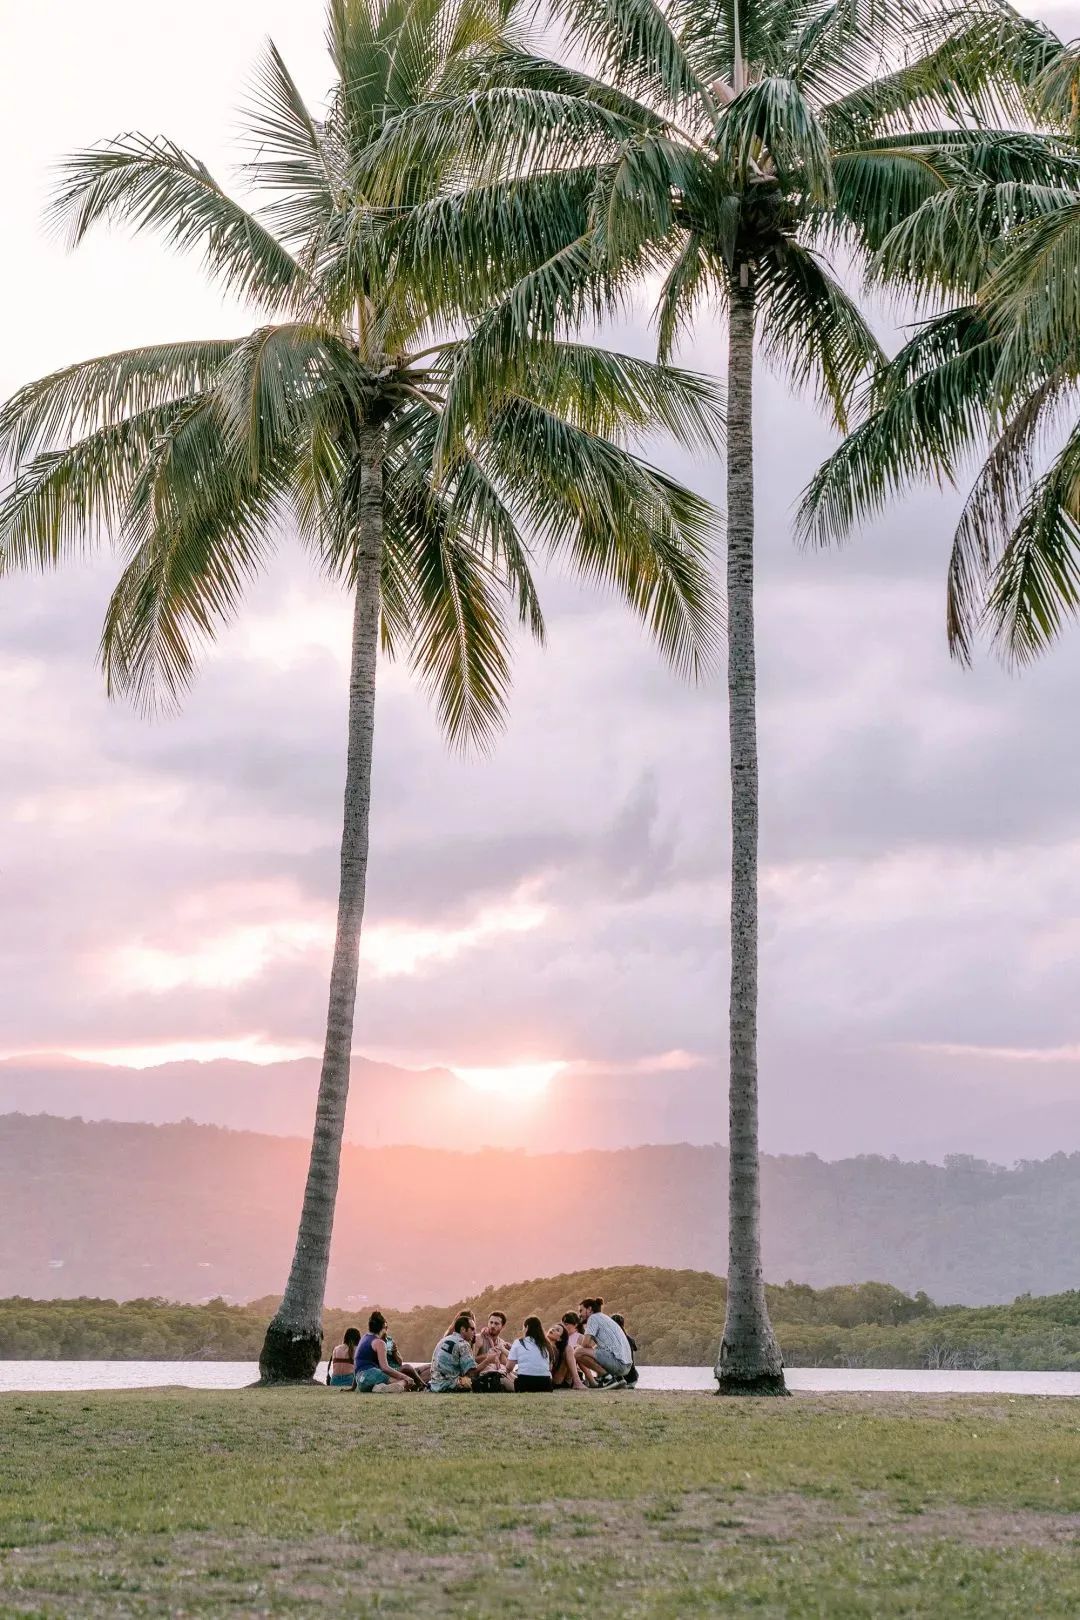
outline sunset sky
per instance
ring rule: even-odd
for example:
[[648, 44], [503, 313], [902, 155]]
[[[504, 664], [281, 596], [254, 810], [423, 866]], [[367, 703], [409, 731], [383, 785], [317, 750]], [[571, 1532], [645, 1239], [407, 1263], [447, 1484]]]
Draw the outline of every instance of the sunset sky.
[[[939, 1073], [1044, 1093], [1075, 1091], [1080, 1075], [1080, 751], [1077, 746], [1080, 632], [1022, 678], [1004, 672], [984, 650], [971, 673], [950, 665], [943, 636], [944, 568], [958, 498], [922, 493], [840, 554], [800, 555], [788, 537], [791, 505], [831, 440], [811, 409], [766, 379], [758, 397], [762, 782], [762, 1004], [767, 1082], [810, 1067], [825, 1080], [839, 1053], [879, 1054], [894, 1083], [931, 1051]], [[348, 606], [284, 540], [277, 563], [212, 649], [179, 717], [152, 724], [106, 699], [94, 655], [115, 564], [106, 557], [53, 577], [0, 582], [0, 1054], [58, 1051], [143, 1064], [178, 1056], [276, 1057], [316, 1052], [321, 1042], [334, 902], [343, 764]], [[509, 729], [486, 758], [449, 754], [427, 701], [400, 665], [381, 669], [369, 899], [355, 1050], [414, 1067], [435, 1062], [473, 1074], [525, 1064], [522, 1083], [538, 1085], [560, 1065], [673, 1068], [717, 1059], [726, 1041], [726, 741], [722, 681], [689, 689], [666, 670], [622, 608], [558, 575], [546, 577], [549, 648], [520, 647]], [[139, 0], [37, 0], [32, 7], [1, 0], [8, 286], [0, 394], [71, 360], [148, 341], [241, 332], [248, 318], [152, 241], [98, 235], [74, 257], [46, 238], [40, 219], [51, 163], [68, 149], [123, 131], [166, 132], [227, 178], [239, 103], [263, 36], [271, 34], [314, 101], [325, 85], [320, 0], [195, 0], [161, 9]], [[720, 468], [663, 452], [665, 463], [720, 500]], [[722, 335], [704, 325], [684, 362], [719, 370]], [[1059, 33], [1080, 32], [1080, 10], [1041, 8]], [[649, 353], [645, 317], [612, 341]]]

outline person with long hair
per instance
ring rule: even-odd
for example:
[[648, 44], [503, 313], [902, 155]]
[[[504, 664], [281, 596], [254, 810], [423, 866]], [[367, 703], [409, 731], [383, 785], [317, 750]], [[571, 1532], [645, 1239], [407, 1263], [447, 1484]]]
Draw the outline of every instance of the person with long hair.
[[506, 1369], [514, 1379], [515, 1393], [551, 1392], [553, 1388], [551, 1365], [552, 1349], [539, 1318], [532, 1314], [525, 1319], [521, 1336], [511, 1345]]
[[342, 1342], [334, 1347], [327, 1368], [326, 1380], [327, 1386], [351, 1390], [355, 1388], [356, 1377], [354, 1359], [356, 1349], [362, 1337], [360, 1331], [355, 1327], [350, 1327], [345, 1330]]
[[588, 1386], [577, 1365], [576, 1350], [581, 1338], [579, 1317], [575, 1311], [567, 1311], [563, 1315], [560, 1322], [548, 1330], [548, 1339], [553, 1351], [551, 1366], [553, 1383], [556, 1388], [569, 1388], [584, 1392]]
[[374, 1311], [369, 1318], [368, 1331], [360, 1339], [356, 1348], [354, 1361], [356, 1382], [355, 1387], [358, 1392], [383, 1393], [402, 1393], [412, 1388], [412, 1380], [390, 1363], [387, 1350], [387, 1320], [380, 1311]]

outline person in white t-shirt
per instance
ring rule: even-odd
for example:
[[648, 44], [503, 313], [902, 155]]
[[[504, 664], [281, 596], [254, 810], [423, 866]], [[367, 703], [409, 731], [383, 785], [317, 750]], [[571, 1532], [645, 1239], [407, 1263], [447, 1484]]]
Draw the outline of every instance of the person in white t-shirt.
[[539, 1318], [533, 1314], [524, 1320], [522, 1335], [511, 1344], [506, 1370], [514, 1379], [515, 1393], [551, 1392], [553, 1388], [551, 1369], [551, 1347]]

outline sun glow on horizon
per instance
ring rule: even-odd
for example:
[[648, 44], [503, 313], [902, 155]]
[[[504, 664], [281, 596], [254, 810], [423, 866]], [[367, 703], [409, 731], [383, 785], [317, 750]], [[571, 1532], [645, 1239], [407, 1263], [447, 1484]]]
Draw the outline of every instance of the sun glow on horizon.
[[527, 1062], [491, 1067], [467, 1067], [451, 1066], [451, 1072], [475, 1090], [489, 1094], [496, 1094], [515, 1099], [538, 1096], [544, 1093], [555, 1076], [569, 1066], [562, 1059], [543, 1062]]

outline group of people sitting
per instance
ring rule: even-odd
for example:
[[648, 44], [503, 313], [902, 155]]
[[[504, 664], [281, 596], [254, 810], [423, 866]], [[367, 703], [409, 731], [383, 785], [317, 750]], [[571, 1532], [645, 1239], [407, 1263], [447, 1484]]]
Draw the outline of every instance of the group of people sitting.
[[505, 1337], [506, 1313], [492, 1310], [483, 1329], [479, 1329], [473, 1311], [463, 1309], [436, 1345], [429, 1364], [403, 1363], [382, 1312], [371, 1313], [366, 1334], [350, 1327], [333, 1351], [327, 1370], [327, 1383], [333, 1387], [372, 1393], [397, 1393], [426, 1390], [436, 1393], [550, 1392], [562, 1388], [577, 1391], [629, 1387], [637, 1382], [636, 1343], [626, 1332], [622, 1315], [605, 1313], [603, 1298], [589, 1297], [546, 1331], [537, 1315], [526, 1316], [519, 1337], [508, 1343]]

